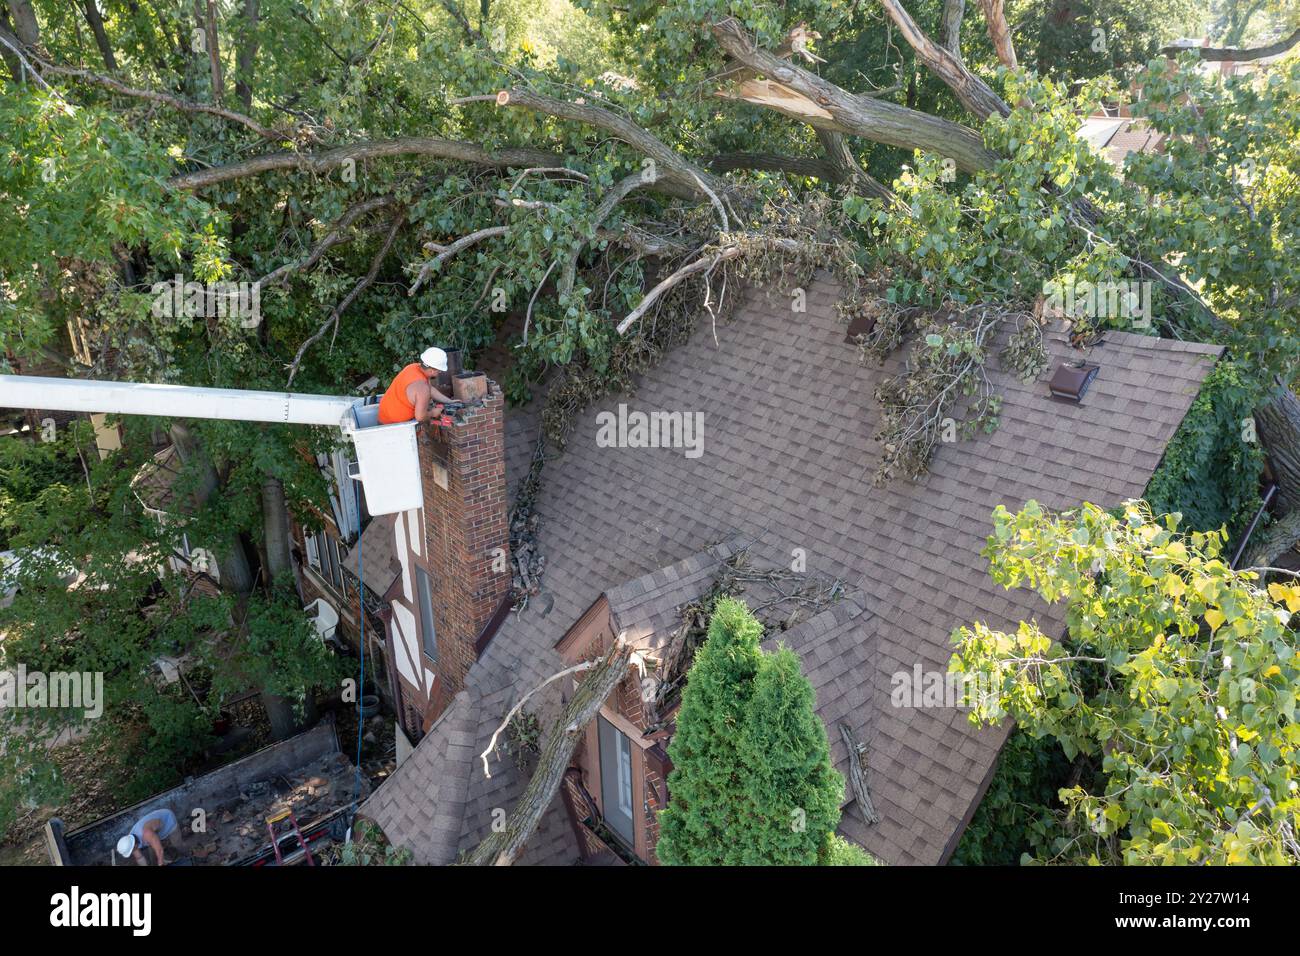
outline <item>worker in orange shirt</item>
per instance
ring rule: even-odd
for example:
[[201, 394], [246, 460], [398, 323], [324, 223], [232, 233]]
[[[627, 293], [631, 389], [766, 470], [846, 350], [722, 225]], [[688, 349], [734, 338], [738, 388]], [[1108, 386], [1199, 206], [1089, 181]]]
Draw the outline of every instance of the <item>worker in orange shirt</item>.
[[419, 422], [440, 420], [446, 403], [452, 400], [433, 385], [433, 379], [448, 368], [447, 354], [442, 348], [431, 347], [422, 353], [419, 362], [406, 365], [394, 379], [382, 397], [379, 406], [378, 417], [380, 424], [394, 424], [413, 420]]

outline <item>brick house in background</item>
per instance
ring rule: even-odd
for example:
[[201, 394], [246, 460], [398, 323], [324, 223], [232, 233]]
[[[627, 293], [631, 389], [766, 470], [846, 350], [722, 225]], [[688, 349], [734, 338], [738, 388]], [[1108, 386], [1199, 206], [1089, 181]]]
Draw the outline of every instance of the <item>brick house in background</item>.
[[[1032, 498], [1053, 509], [1139, 498], [1221, 349], [1113, 331], [1081, 354], [1060, 327], [1044, 332], [1053, 370], [1084, 357], [1100, 369], [1081, 401], [1051, 398], [1045, 380], [1027, 384], [990, 362], [989, 375], [1004, 404], [994, 433], [939, 446], [927, 476], [872, 486], [881, 450], [873, 438], [881, 412], [873, 393], [882, 376], [897, 374], [907, 356], [895, 354], [881, 368], [864, 364], [836, 314], [836, 284], [823, 275], [807, 291], [807, 313], [792, 313], [780, 297], [748, 293], [730, 322], [702, 329], [643, 376], [633, 397], [611, 396], [577, 416], [566, 450], [547, 464], [534, 503], [536, 545], [547, 561], [542, 593], [504, 620], [490, 643], [468, 637], [492, 603], [482, 597], [485, 537], [462, 547], [464, 524], [418, 538], [432, 569], [476, 611], [459, 619], [433, 602], [434, 629], [460, 619], [455, 668], [435, 676], [428, 732], [360, 811], [421, 863], [446, 865], [477, 845], [517, 803], [531, 772], [524, 762], [488, 746], [513, 705], [541, 686], [527, 704], [546, 728], [581, 677], [547, 682], [577, 660], [598, 654], [620, 633], [655, 660], [680, 626], [681, 608], [706, 596], [720, 570], [742, 547], [756, 566], [779, 568], [799, 557], [809, 574], [843, 583], [835, 601], [770, 637], [799, 653], [841, 774], [860, 756], [878, 822], [846, 791], [839, 831], [889, 864], [938, 864], [948, 860], [986, 789], [1010, 726], [975, 729], [957, 707], [908, 706], [891, 695], [898, 674], [947, 672], [952, 628], [977, 619], [1006, 630], [1033, 616], [1048, 633], [1064, 628], [1060, 612], [1026, 591], [1005, 591], [990, 579], [982, 553], [996, 505], [1016, 509]], [[673, 713], [646, 713], [640, 675], [632, 670], [583, 733], [557, 795], [517, 861], [542, 864], [655, 862], [656, 814], [671, 798], [666, 785]], [[596, 417], [620, 406], [704, 414], [704, 454], [692, 457], [675, 447], [601, 447]], [[509, 486], [519, 491], [536, 436], [540, 402], [506, 415], [504, 457]], [[752, 589], [743, 595], [756, 607], [764, 596]]]

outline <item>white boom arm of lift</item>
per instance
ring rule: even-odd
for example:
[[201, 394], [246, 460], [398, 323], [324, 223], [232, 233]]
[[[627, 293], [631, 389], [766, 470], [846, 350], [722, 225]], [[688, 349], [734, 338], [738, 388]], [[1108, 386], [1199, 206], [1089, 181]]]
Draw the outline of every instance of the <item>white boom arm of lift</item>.
[[198, 418], [336, 427], [356, 444], [358, 474], [350, 476], [363, 482], [368, 512], [376, 516], [421, 507], [422, 499], [415, 422], [379, 426], [376, 407], [353, 397], [156, 384], [0, 375], [0, 408], [143, 415], [184, 418]]

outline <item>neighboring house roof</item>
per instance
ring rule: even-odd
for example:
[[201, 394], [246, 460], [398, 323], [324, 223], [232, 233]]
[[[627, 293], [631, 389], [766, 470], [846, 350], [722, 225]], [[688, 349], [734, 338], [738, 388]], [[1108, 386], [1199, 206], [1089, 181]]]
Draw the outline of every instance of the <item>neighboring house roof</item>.
[[1118, 167], [1122, 166], [1125, 158], [1132, 152], [1149, 153], [1158, 152], [1165, 137], [1151, 128], [1144, 119], [1128, 117], [1090, 116], [1085, 118], [1078, 135]]
[[[847, 718], [866, 747], [864, 761], [880, 823], [867, 828], [850, 805], [840, 828], [888, 864], [944, 862], [984, 791], [1008, 727], [973, 729], [963, 710], [890, 706], [891, 674], [947, 670], [952, 628], [977, 619], [1004, 629], [1034, 615], [1050, 634], [1062, 620], [1027, 591], [1005, 591], [991, 581], [982, 555], [996, 504], [1018, 509], [1030, 497], [1059, 510], [1087, 500], [1107, 507], [1140, 495], [1219, 353], [1220, 348], [1110, 331], [1087, 355], [1102, 368], [1081, 405], [1051, 400], [1042, 381], [1027, 385], [990, 363], [990, 378], [1004, 396], [999, 428], [991, 434], [939, 447], [927, 477], [872, 486], [878, 458], [876, 384], [901, 368], [906, 355], [894, 354], [882, 368], [863, 363], [836, 315], [837, 286], [823, 275], [808, 289], [806, 314], [791, 313], [788, 297], [749, 293], [730, 322], [702, 330], [645, 375], [634, 397], [610, 397], [578, 416], [566, 452], [547, 463], [535, 508], [542, 518], [537, 541], [548, 562], [543, 587], [552, 599], [509, 616], [468, 677], [477, 724], [458, 850], [471, 848], [490, 831], [494, 810], [509, 812], [525, 784], [508, 758], [493, 757], [491, 779], [476, 756], [517, 699], [564, 667], [554, 645], [603, 593], [623, 626], [659, 627], [708, 577], [703, 566], [677, 566], [738, 535], [767, 561], [787, 563], [802, 548], [808, 572], [841, 578], [856, 594], [778, 637], [801, 653], [840, 768], [846, 759], [835, 723]], [[464, 760], [448, 766], [437, 725], [364, 809], [394, 838], [431, 862], [451, 861], [446, 834], [418, 821], [390, 831], [397, 816], [430, 818], [442, 775], [465, 772]], [[616, 410], [622, 401], [632, 409], [704, 412], [704, 454], [688, 459], [681, 449], [596, 447], [597, 413]], [[578, 853], [558, 798], [520, 862], [571, 862]], [[1045, 334], [1054, 361], [1079, 358], [1061, 329]], [[507, 428], [507, 444], [534, 438]]]

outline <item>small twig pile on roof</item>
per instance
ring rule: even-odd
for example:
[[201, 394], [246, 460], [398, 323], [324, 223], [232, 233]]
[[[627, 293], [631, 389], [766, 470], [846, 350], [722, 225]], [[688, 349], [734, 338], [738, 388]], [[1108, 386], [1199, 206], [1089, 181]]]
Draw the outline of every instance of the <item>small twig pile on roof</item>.
[[544, 466], [546, 441], [544, 434], [538, 434], [529, 471], [516, 494], [512, 508], [509, 523], [513, 597], [516, 609], [520, 611], [526, 608], [530, 598], [539, 592], [545, 568], [545, 557], [538, 549], [536, 540], [541, 518], [534, 510], [536, 496], [540, 490], [542, 470]]
[[706, 638], [713, 609], [719, 598], [738, 596], [755, 587], [763, 590], [762, 598], [750, 608], [768, 633], [784, 631], [820, 612], [844, 594], [845, 585], [839, 578], [827, 578], [785, 568], [758, 568], [752, 565], [748, 549], [742, 549], [722, 564], [708, 592], [699, 599], [683, 606], [680, 613], [681, 623], [666, 645], [657, 668], [656, 697], [649, 705], [647, 736], [661, 730], [668, 721], [664, 717], [675, 710], [696, 652]]
[[1001, 353], [1003, 363], [1023, 379], [1035, 379], [1048, 364], [1038, 320], [1026, 313], [981, 303], [965, 306], [946, 305], [932, 314], [914, 310], [887, 309], [861, 346], [864, 354], [882, 357], [915, 329], [916, 335], [905, 371], [882, 381], [874, 392], [883, 409], [875, 437], [884, 449], [874, 479], [879, 486], [900, 472], [913, 481], [926, 474], [939, 442], [967, 438], [979, 431], [991, 432], [997, 428], [1002, 403], [987, 375], [988, 352], [1003, 322], [1016, 322], [1016, 330]]

